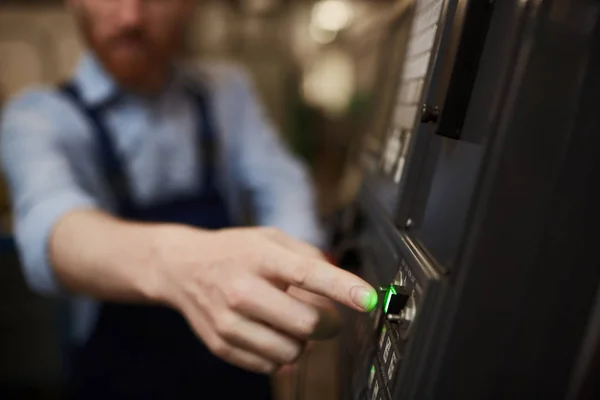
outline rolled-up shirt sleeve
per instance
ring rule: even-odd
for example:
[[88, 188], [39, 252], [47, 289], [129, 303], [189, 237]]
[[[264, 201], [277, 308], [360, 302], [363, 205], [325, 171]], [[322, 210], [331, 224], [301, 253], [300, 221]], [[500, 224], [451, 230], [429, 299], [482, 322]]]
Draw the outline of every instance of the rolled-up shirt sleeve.
[[[90, 189], [90, 184], [82, 184], [89, 173], [89, 151], [84, 140], [74, 133], [77, 129], [85, 129], [83, 122], [77, 119], [64, 101], [51, 92], [37, 91], [22, 95], [7, 106], [0, 119], [0, 153], [3, 170], [9, 189], [13, 208], [14, 232], [26, 280], [32, 289], [44, 294], [59, 294], [61, 289], [54, 275], [49, 257], [48, 244], [53, 227], [64, 216], [73, 210], [94, 208], [98, 207], [98, 201]], [[74, 140], [64, 141], [69, 135], [73, 135]]]
[[241, 182], [251, 194], [255, 211], [259, 224], [276, 227], [294, 237], [320, 247], [324, 246], [324, 235], [318, 219], [313, 183], [306, 167], [298, 158], [293, 155], [269, 121], [248, 77], [241, 71], [236, 71], [234, 78], [236, 82], [236, 97], [241, 104], [239, 118], [240, 128], [238, 144], [240, 147], [238, 152], [237, 167]]

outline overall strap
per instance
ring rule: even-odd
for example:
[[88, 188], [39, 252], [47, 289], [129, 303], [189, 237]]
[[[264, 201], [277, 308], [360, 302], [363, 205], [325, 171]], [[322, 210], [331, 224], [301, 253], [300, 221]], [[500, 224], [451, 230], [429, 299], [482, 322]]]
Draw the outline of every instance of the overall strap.
[[97, 144], [99, 148], [100, 158], [103, 174], [105, 179], [116, 198], [122, 208], [131, 209], [133, 205], [131, 198], [130, 185], [122, 163], [116, 152], [113, 141], [110, 136], [109, 131], [102, 116], [102, 107], [88, 107], [84, 103], [77, 87], [73, 82], [68, 82], [59, 86], [59, 90], [86, 119], [90, 125]]
[[213, 191], [217, 189], [216, 180], [216, 173], [218, 165], [218, 159], [219, 151], [218, 140], [219, 136], [215, 119], [214, 111], [211, 106], [210, 95], [207, 87], [203, 84], [199, 82], [195, 82], [186, 89], [193, 99], [196, 107], [197, 123], [198, 134], [202, 167], [202, 181], [200, 187], [202, 191]]

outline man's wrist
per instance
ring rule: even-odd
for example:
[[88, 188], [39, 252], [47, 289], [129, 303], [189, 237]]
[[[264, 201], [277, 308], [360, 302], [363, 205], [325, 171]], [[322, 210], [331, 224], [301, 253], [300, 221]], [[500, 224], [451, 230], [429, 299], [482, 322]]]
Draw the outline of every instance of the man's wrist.
[[162, 225], [146, 226], [141, 227], [140, 240], [144, 243], [140, 247], [145, 254], [141, 255], [140, 260], [135, 279], [135, 286], [142, 297], [147, 301], [153, 303], [160, 303], [170, 305], [171, 301], [171, 294], [169, 276], [165, 269], [175, 262], [172, 258], [172, 253], [170, 243], [174, 237], [180, 235], [178, 226]]
[[[148, 253], [150, 254], [148, 267], [139, 282], [139, 286], [143, 296], [150, 302], [164, 304], [176, 308], [180, 302], [179, 298], [182, 294], [178, 279], [179, 275], [178, 271], [186, 263], [193, 262], [190, 258], [190, 240], [202, 240], [201, 231], [197, 229], [175, 224], [162, 224], [151, 227], [147, 233]], [[196, 250], [203, 244], [199, 242], [195, 246]]]

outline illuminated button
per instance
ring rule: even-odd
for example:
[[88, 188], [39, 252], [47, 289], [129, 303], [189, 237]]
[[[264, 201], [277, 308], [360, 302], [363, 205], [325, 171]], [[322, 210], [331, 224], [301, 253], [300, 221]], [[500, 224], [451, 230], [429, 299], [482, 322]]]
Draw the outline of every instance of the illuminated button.
[[400, 313], [406, 305], [410, 297], [410, 295], [405, 287], [400, 286], [396, 285], [391, 285], [387, 287], [383, 303], [383, 309], [384, 313], [389, 314], [395, 315]]
[[372, 365], [370, 370], [368, 382], [369, 387], [372, 387], [375, 379], [375, 375], [376, 371], [375, 369], [375, 365]]

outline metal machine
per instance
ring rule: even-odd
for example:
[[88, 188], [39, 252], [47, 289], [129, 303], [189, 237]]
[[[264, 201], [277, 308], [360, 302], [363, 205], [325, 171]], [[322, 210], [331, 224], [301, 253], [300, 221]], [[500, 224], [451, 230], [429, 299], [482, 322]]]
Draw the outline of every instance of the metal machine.
[[592, 0], [415, 0], [388, 38], [389, 58], [381, 74], [381, 94], [370, 129], [362, 140], [360, 161], [365, 175], [356, 201], [345, 209], [338, 227], [339, 261], [381, 289], [380, 304], [369, 316], [350, 312], [345, 317], [341, 369], [344, 400], [511, 399], [547, 399], [584, 398], [585, 386], [590, 394], [590, 368], [600, 340], [600, 317], [593, 312], [600, 280], [600, 263], [597, 256], [600, 197], [600, 122], [598, 108], [600, 104], [600, 2]]

